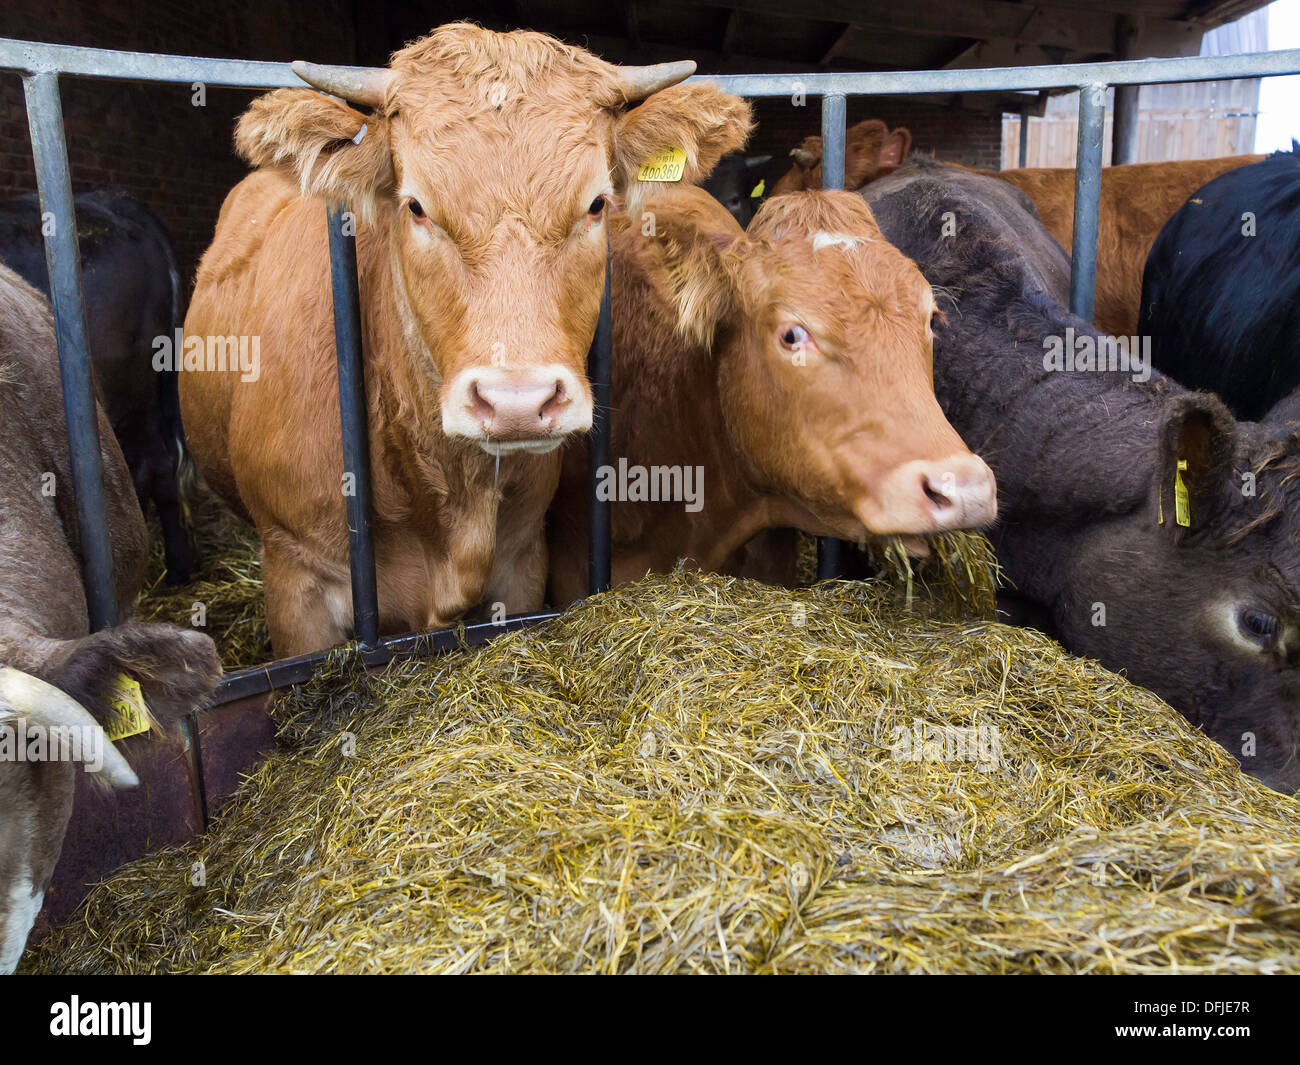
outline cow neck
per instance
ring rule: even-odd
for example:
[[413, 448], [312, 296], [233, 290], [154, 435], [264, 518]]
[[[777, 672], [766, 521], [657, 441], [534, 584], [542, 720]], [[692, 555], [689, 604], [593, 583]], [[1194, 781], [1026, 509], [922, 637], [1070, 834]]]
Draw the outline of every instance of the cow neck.
[[1067, 328], [1099, 336], [1087, 323], [1040, 299], [1021, 299], [999, 313], [964, 304], [936, 344], [936, 382], [946, 410], [970, 448], [984, 458], [994, 471], [999, 487], [999, 520], [994, 534], [1008, 574], [1019, 592], [1041, 602], [1054, 602], [1068, 587], [1071, 560], [1081, 543], [1104, 523], [1141, 517], [1151, 508], [1162, 429], [1170, 403], [1187, 390], [1154, 372], [1149, 382], [1134, 382], [1128, 375], [1110, 371], [1043, 371], [1043, 337], [1064, 336]]
[[1065, 332], [1099, 334], [1079, 318], [1045, 310], [1045, 301], [1020, 299], [996, 312], [963, 301], [940, 332], [935, 345], [936, 390], [949, 417], [970, 449], [988, 461], [998, 480], [1002, 522], [1075, 522], [1131, 512], [1147, 502], [1164, 409], [1180, 387], [1154, 373], [1149, 383], [1136, 382], [1118, 371], [1044, 371], [1044, 338], [1064, 336]]

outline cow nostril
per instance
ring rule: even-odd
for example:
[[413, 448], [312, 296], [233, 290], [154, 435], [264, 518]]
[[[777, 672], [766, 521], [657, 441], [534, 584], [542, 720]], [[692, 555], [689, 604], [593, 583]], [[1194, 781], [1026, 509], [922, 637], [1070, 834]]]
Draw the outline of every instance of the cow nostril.
[[928, 476], [922, 478], [922, 486], [926, 496], [937, 510], [947, 510], [953, 508], [953, 502], [950, 497], [935, 488]]
[[568, 402], [563, 382], [557, 379], [554, 390], [539, 410], [539, 417], [544, 419], [555, 415]]
[[491, 420], [495, 413], [495, 407], [480, 393], [477, 381], [471, 384], [469, 395], [469, 406], [476, 417]]

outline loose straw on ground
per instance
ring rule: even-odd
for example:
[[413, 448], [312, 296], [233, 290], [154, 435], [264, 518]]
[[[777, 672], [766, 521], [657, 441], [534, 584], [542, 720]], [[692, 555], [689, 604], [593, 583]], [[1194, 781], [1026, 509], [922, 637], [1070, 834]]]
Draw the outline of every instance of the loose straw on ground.
[[364, 674], [346, 651], [314, 682], [283, 697], [276, 710], [282, 749], [254, 774], [205, 838], [137, 861], [96, 889], [81, 912], [30, 955], [24, 967], [39, 972], [986, 972], [1272, 972], [1300, 970], [1300, 806], [1243, 775], [1232, 758], [1157, 698], [1034, 632], [953, 617], [916, 596], [908, 609], [894, 584], [837, 582], [791, 591], [728, 578], [679, 572], [617, 588], [536, 629], [503, 637], [484, 648]]

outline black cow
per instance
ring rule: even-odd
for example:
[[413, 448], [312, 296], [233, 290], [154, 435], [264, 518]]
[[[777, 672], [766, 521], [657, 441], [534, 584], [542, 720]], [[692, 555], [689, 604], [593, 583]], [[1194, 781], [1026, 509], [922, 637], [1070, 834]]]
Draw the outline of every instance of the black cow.
[[862, 190], [885, 236], [915, 261], [935, 288], [945, 318], [935, 323], [935, 390], [952, 425], [995, 472], [999, 489], [999, 522], [993, 534], [998, 556], [1019, 596], [1071, 651], [1094, 658], [1158, 693], [1239, 758], [1246, 770], [1282, 791], [1300, 788], [1300, 439], [1295, 425], [1236, 422], [1218, 399], [1130, 365], [1127, 369], [1059, 369], [1055, 354], [1066, 339], [1096, 345], [1101, 336], [1086, 322], [1063, 309], [1069, 261], [1019, 191], [996, 179], [920, 159]]
[[[129, 467], [142, 508], [155, 506], [163, 533], [168, 583], [185, 583], [194, 575], [197, 559], [183, 517], [179, 473], [189, 465], [181, 427], [176, 373], [153, 370], [155, 337], [173, 337], [184, 317], [182, 282], [164, 224], [139, 203], [115, 190], [96, 188], [77, 195], [75, 201], [90, 352], [98, 392]], [[0, 204], [0, 260], [48, 297], [49, 293], [39, 202], [33, 193]]]
[[723, 157], [710, 175], [699, 184], [732, 213], [743, 229], [747, 227], [761, 201], [761, 194], [754, 195], [761, 176], [757, 171], [772, 159], [770, 155], [747, 157], [739, 153], [732, 153]]
[[1188, 387], [1216, 392], [1239, 418], [1257, 419], [1300, 385], [1300, 144], [1288, 152], [1277, 152], [1260, 162], [1226, 173], [1200, 188], [1164, 225], [1148, 258], [1144, 275], [1139, 334], [1150, 337], [1154, 365]]

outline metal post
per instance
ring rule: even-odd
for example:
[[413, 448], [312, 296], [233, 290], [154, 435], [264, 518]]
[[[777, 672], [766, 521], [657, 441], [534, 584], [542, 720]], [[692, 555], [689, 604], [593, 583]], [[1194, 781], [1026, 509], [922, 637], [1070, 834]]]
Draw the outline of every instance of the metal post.
[[1023, 105], [1020, 111], [1019, 128], [1018, 167], [1023, 168], [1027, 167], [1029, 126], [1030, 120], [1029, 108]]
[[612, 401], [612, 276], [607, 237], [607, 254], [604, 278], [604, 286], [597, 325], [588, 357], [588, 375], [593, 395], [593, 423], [588, 446], [589, 482], [589, 532], [588, 587], [589, 595], [608, 590], [611, 585], [611, 501], [599, 499], [597, 495], [598, 475], [600, 469], [610, 464], [611, 442], [610, 412]]
[[92, 631], [116, 624], [117, 608], [95, 394], [89, 356], [75, 213], [57, 75], [39, 72], [22, 79], [45, 238], [45, 250], [57, 344], [65, 416], [89, 625]]
[[1091, 322], [1094, 311], [1104, 126], [1107, 88], [1104, 84], [1089, 84], [1080, 88], [1075, 194], [1071, 262], [1070, 311]]
[[826, 189], [845, 189], [846, 117], [846, 96], [841, 93], [830, 93], [823, 97], [821, 117], [822, 132], [822, 187]]
[[[1115, 86], [1114, 111], [1112, 137], [1112, 165], [1137, 163], [1140, 84], [1120, 84]], [[1123, 59], [1132, 59], [1140, 48], [1141, 22], [1136, 16], [1122, 15], [1117, 19], [1117, 55]]]
[[1116, 87], [1112, 137], [1112, 165], [1137, 163], [1138, 147], [1139, 106], [1141, 86], [1135, 85], [1122, 85]]
[[[821, 118], [822, 132], [822, 188], [827, 189], [845, 189], [846, 129], [846, 96], [840, 93], [830, 93], [823, 96]], [[822, 580], [837, 578], [842, 571], [843, 542], [834, 537], [823, 537], [818, 539], [818, 578]]]
[[354, 214], [331, 209], [328, 213], [330, 265], [345, 477], [350, 474], [350, 483], [343, 486], [349, 532], [351, 585], [355, 636], [362, 646], [373, 649], [379, 642], [379, 620], [375, 558], [372, 540], [370, 466], [367, 409], [362, 351]]

